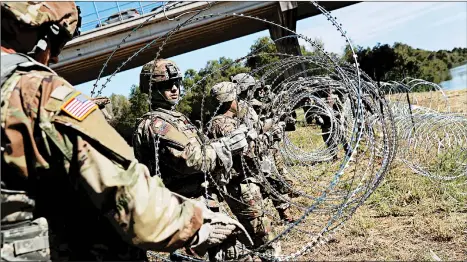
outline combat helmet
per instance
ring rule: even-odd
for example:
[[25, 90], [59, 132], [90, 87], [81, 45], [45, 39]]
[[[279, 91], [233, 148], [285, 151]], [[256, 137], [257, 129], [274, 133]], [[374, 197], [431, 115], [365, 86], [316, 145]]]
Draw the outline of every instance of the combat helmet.
[[76, 4], [73, 2], [36, 2], [32, 1], [16, 2], [9, 2], [1, 1], [1, 9], [4, 10], [20, 23], [28, 25], [33, 28], [41, 29], [48, 27], [41, 39], [36, 44], [31, 52], [34, 52], [38, 48], [46, 51], [47, 45], [46, 38], [50, 36], [50, 42], [54, 44], [50, 49], [53, 55], [59, 56], [58, 55], [67, 41], [71, 40], [73, 36], [78, 29], [78, 24], [79, 16]]
[[252, 86], [255, 86], [256, 84], [256, 80], [250, 75], [246, 73], [241, 73], [231, 77], [231, 82], [235, 83], [237, 86], [237, 91], [239, 94], [247, 90]]
[[179, 89], [181, 85], [182, 74], [175, 62], [165, 59], [158, 59], [147, 63], [143, 66], [140, 75], [140, 88], [141, 92], [148, 94], [151, 86], [151, 101], [156, 104], [161, 105], [173, 105], [177, 101], [167, 100], [161, 91], [163, 88], [172, 83], [171, 81], [175, 81], [179, 83], [176, 84]]
[[211, 96], [217, 100], [218, 102], [223, 103], [232, 101], [236, 99], [236, 87], [234, 83], [230, 82], [221, 82], [214, 85], [211, 89]]

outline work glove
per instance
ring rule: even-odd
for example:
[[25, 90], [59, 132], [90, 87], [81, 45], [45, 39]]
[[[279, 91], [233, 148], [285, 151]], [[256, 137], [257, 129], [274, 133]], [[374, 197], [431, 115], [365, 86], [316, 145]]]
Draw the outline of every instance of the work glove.
[[233, 131], [227, 136], [220, 139], [224, 146], [232, 152], [237, 152], [242, 150], [239, 149], [243, 149], [246, 146], [248, 145], [246, 138], [246, 134], [250, 131], [245, 125], [241, 125], [241, 126]]
[[237, 153], [242, 152], [242, 149], [249, 145], [246, 139], [246, 134], [249, 130], [243, 124], [239, 128], [231, 132], [229, 135], [211, 143], [211, 145], [215, 151], [217, 157], [222, 163], [227, 172], [229, 172], [233, 164], [232, 155]]
[[212, 212], [203, 205], [201, 205], [203, 211], [204, 223], [197, 233], [188, 251], [199, 256], [204, 256], [208, 249], [218, 246], [231, 236], [235, 236], [241, 242], [249, 246], [253, 245], [253, 242], [246, 230], [238, 221], [222, 213], [216, 212]]
[[279, 121], [278, 123], [273, 126], [270, 133], [271, 133], [273, 141], [279, 141], [283, 138], [282, 137], [286, 124], [284, 121]]
[[270, 158], [266, 157], [264, 157], [264, 159], [260, 161], [260, 164], [261, 170], [263, 173], [270, 174], [272, 173], [273, 165], [274, 165]]
[[248, 251], [249, 251], [244, 244], [239, 241], [235, 238], [229, 238], [220, 245], [210, 249], [209, 252], [209, 261], [253, 261], [250, 255], [247, 255]]

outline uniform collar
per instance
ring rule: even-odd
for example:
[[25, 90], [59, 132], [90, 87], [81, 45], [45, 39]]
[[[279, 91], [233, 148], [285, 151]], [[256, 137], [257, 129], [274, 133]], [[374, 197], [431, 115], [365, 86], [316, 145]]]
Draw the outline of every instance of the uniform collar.
[[162, 108], [157, 108], [153, 111], [158, 111], [171, 115], [175, 117], [179, 117], [184, 115], [183, 114], [179, 112], [172, 110], [170, 110]]

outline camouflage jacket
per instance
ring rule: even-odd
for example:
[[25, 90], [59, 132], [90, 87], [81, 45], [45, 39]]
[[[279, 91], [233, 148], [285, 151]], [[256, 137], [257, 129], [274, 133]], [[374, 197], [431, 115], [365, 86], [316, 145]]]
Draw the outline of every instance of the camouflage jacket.
[[256, 112], [252, 106], [244, 100], [240, 100], [238, 103], [238, 117], [242, 119], [243, 123], [244, 123], [250, 128], [257, 128], [259, 124], [259, 118]]
[[[233, 131], [238, 128], [238, 120], [229, 116], [223, 115], [218, 115], [212, 118], [211, 126], [209, 132], [209, 137], [216, 139], [227, 136]], [[237, 177], [244, 178], [249, 174], [245, 174], [242, 164], [240, 155], [234, 155], [233, 158], [233, 167], [231, 173], [231, 177]], [[244, 152], [243, 155], [244, 159], [249, 163], [249, 166], [254, 166], [254, 163], [253, 163], [255, 155], [254, 156], [255, 141], [249, 141], [248, 151]], [[223, 170], [218, 170], [218, 172], [223, 172]]]
[[[25, 71], [16, 70], [2, 86], [1, 124], [2, 128], [2, 155], [1, 160], [2, 188], [23, 191], [26, 199], [32, 199], [35, 206], [33, 211], [34, 217], [46, 217], [50, 228], [51, 253], [59, 257], [66, 253], [74, 259], [89, 260], [85, 253], [90, 254], [93, 247], [106, 244], [114, 240], [124, 240], [140, 248], [163, 251], [171, 251], [183, 246], [185, 242], [192, 238], [202, 224], [203, 217], [201, 209], [190, 201], [186, 201], [171, 193], [158, 177], [151, 177], [147, 168], [136, 160], [132, 150], [119, 134], [107, 123], [97, 106], [91, 102], [89, 98], [73, 88], [68, 82], [54, 73], [39, 70]], [[2, 210], [2, 224], [21, 220], [24, 208], [20, 205], [13, 205], [6, 215], [6, 208]], [[116, 244], [114, 248], [120, 248], [121, 244]], [[116, 259], [111, 256], [102, 259]]]
[[[156, 175], [158, 169], [164, 182], [169, 189], [188, 197], [197, 197], [195, 191], [201, 190], [200, 186], [204, 181], [203, 167], [207, 171], [213, 171], [216, 165], [216, 154], [213, 148], [208, 144], [205, 147], [205, 158], [203, 155], [202, 140], [203, 136], [187, 117], [178, 112], [158, 108], [153, 111], [146, 114], [137, 122], [133, 138], [133, 143], [135, 155], [138, 160], [150, 167], [151, 175]], [[158, 140], [158, 150], [156, 152], [156, 146]]]

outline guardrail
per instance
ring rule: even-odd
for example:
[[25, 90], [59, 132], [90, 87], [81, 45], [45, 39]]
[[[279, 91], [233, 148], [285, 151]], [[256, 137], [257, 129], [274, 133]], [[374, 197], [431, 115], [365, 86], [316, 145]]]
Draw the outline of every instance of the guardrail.
[[155, 11], [163, 6], [163, 1], [153, 2], [143, 2], [139, 1], [135, 2], [99, 2], [93, 1], [91, 2], [77, 2], [77, 4], [80, 8], [82, 21], [80, 30], [81, 34], [108, 25], [106, 22], [113, 16], [118, 16], [113, 19], [112, 24], [119, 23], [134, 17], [125, 17], [124, 12], [134, 8], [138, 13], [138, 17]]

